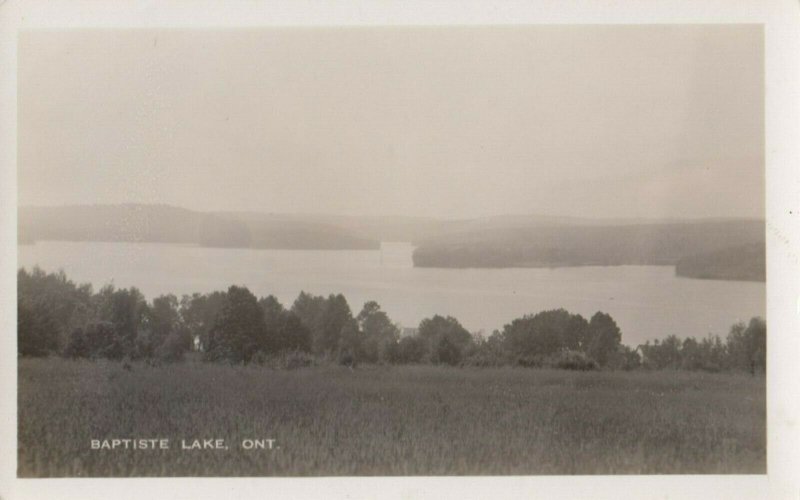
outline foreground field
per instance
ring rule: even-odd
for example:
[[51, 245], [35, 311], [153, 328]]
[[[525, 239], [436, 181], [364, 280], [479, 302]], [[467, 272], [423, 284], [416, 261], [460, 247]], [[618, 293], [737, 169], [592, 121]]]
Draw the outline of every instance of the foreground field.
[[[588, 373], [519, 369], [453, 369], [434, 367], [365, 367], [354, 370], [338, 367], [320, 367], [289, 371], [188, 363], [159, 367], [135, 365], [129, 370], [111, 362], [22, 359], [19, 363], [19, 477], [100, 476], [234, 476], [415, 475], [687, 473], [764, 473], [766, 469], [765, 380], [742, 374], [711, 374], [680, 372]], [[91, 450], [91, 440], [169, 438], [169, 450]], [[182, 439], [190, 447], [195, 439], [224, 439], [228, 449], [181, 450]], [[274, 449], [243, 450], [244, 439], [274, 439]]]

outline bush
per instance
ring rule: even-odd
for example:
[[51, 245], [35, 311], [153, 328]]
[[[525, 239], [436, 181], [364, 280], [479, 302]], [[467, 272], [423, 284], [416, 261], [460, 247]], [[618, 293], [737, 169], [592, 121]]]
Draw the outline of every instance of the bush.
[[109, 322], [98, 321], [87, 324], [85, 328], [73, 330], [64, 353], [69, 357], [78, 358], [103, 358], [117, 360], [122, 359], [132, 349], [115, 328], [113, 324]]
[[561, 369], [586, 371], [591, 370], [595, 370], [599, 368], [598, 363], [582, 352], [570, 350], [566, 350], [558, 353], [550, 357], [546, 363], [549, 367]]
[[89, 347], [85, 337], [84, 330], [79, 328], [72, 331], [69, 338], [68, 343], [64, 351], [64, 355], [69, 358], [85, 358], [89, 357], [90, 353]]
[[426, 344], [424, 340], [416, 335], [402, 338], [398, 343], [396, 350], [396, 363], [400, 364], [419, 363], [423, 360], [426, 350]]
[[160, 346], [156, 349], [156, 355], [158, 359], [169, 362], [180, 361], [183, 359], [184, 355], [191, 347], [191, 337], [188, 331], [184, 330], [175, 330], [169, 334]]
[[542, 368], [545, 364], [545, 356], [537, 354], [535, 355], [525, 355], [517, 356], [515, 360], [515, 364], [523, 367], [534, 368]]
[[315, 358], [307, 352], [297, 350], [286, 352], [283, 357], [285, 368], [290, 370], [308, 367], [315, 364]]
[[350, 367], [354, 367], [357, 365], [357, 361], [356, 356], [352, 353], [348, 351], [344, 351], [339, 354], [338, 360], [339, 364]]
[[641, 356], [637, 350], [625, 345], [619, 345], [616, 352], [609, 359], [607, 367], [613, 369], [620, 369], [626, 371], [634, 370], [641, 367]]
[[500, 366], [510, 364], [510, 357], [508, 351], [506, 350], [502, 335], [499, 331], [495, 331], [488, 339], [479, 334], [475, 335], [471, 348], [469, 349], [463, 364], [467, 366], [485, 367]]

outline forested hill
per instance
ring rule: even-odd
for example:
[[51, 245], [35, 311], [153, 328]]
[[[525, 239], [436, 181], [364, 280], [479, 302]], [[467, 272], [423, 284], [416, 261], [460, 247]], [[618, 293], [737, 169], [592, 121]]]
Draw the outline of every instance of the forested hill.
[[[464, 268], [549, 267], [591, 265], [675, 265], [682, 261], [680, 275], [695, 277], [727, 279], [759, 279], [758, 267], [763, 266], [765, 237], [764, 221], [757, 220], [718, 220], [643, 224], [597, 225], [573, 225], [490, 229], [449, 234], [423, 241], [414, 253], [414, 265], [420, 267]], [[746, 251], [760, 247], [762, 251]], [[725, 259], [725, 264], [718, 263], [720, 258]]]
[[219, 214], [195, 211], [164, 205], [125, 204], [121, 205], [88, 205], [57, 207], [20, 207], [18, 218], [18, 235], [20, 243], [33, 243], [40, 240], [86, 241], [152, 242], [191, 244], [210, 247], [281, 249], [374, 249], [379, 247], [379, 241], [361, 237], [346, 229], [328, 224], [298, 220], [277, 220], [266, 215], [245, 217], [241, 214], [231, 213]]
[[686, 277], [764, 281], [764, 220], [726, 219], [682, 221], [609, 220], [543, 216], [502, 216], [457, 220], [448, 220], [422, 217], [349, 216], [309, 214], [269, 214], [253, 212], [200, 212], [164, 205], [125, 204], [121, 205], [89, 205], [58, 207], [19, 207], [19, 241], [27, 244], [42, 240], [83, 241], [157, 242], [219, 247], [275, 249], [378, 249], [381, 241], [413, 241], [417, 246], [413, 258], [416, 267], [469, 268], [544, 267], [592, 265], [676, 265], [676, 273]]
[[762, 242], [752, 244], [726, 248], [718, 251], [684, 257], [679, 260], [676, 265], [676, 275], [681, 276], [702, 279], [721, 279], [755, 281], [766, 281], [766, 263], [765, 246]]

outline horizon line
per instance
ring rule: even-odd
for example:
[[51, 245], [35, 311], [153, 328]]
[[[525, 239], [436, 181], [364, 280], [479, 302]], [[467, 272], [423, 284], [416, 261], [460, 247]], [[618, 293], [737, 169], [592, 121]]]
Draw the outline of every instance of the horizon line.
[[318, 216], [360, 218], [401, 218], [446, 221], [462, 221], [488, 219], [506, 217], [520, 217], [585, 220], [596, 221], [646, 221], [659, 222], [668, 221], [673, 222], [723, 220], [738, 220], [765, 221], [766, 216], [718, 215], [677, 216], [649, 217], [623, 216], [592, 216], [542, 213], [538, 212], [500, 212], [489, 215], [482, 215], [455, 217], [428, 215], [392, 214], [359, 214], [336, 212], [283, 212], [279, 211], [231, 209], [217, 210], [200, 210], [163, 202], [148, 203], [144, 202], [128, 202], [106, 203], [94, 203], [42, 204], [17, 204], [17, 209], [36, 209], [124, 207], [164, 207], [198, 213], [213, 214], [254, 214], [270, 216]]

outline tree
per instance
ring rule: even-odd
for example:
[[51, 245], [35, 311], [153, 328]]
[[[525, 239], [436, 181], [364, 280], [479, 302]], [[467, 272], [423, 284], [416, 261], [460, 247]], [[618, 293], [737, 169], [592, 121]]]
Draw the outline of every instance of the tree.
[[619, 328], [611, 316], [602, 312], [597, 312], [592, 317], [586, 330], [585, 352], [589, 357], [593, 359], [601, 366], [607, 366], [617, 352], [621, 343], [621, 333]]
[[18, 324], [17, 328], [18, 354], [22, 356], [45, 356], [57, 349], [58, 345], [58, 326], [53, 319], [48, 309], [37, 303], [32, 308], [21, 302], [18, 302]]
[[472, 341], [472, 336], [455, 318], [436, 315], [431, 318], [423, 319], [419, 326], [417, 335], [425, 341], [427, 358], [431, 362], [436, 364], [441, 363], [455, 365], [460, 363], [464, 352]]
[[366, 302], [361, 311], [357, 317], [358, 324], [364, 335], [363, 344], [363, 356], [365, 361], [374, 363], [380, 361], [388, 361], [389, 351], [398, 341], [400, 333], [400, 329], [390, 320], [388, 316], [375, 301]]
[[86, 358], [90, 356], [90, 348], [86, 340], [86, 337], [82, 328], [74, 329], [70, 336], [67, 345], [64, 350], [64, 355], [69, 358]]
[[728, 368], [727, 352], [727, 348], [718, 335], [710, 335], [700, 341], [700, 350], [702, 362], [701, 369], [716, 372]]
[[263, 310], [268, 339], [268, 351], [275, 352], [297, 350], [307, 352], [311, 350], [311, 337], [310, 330], [306, 328], [300, 319], [294, 312], [286, 310], [275, 297], [271, 295], [259, 300], [259, 305]]
[[36, 266], [29, 273], [24, 268], [18, 269], [17, 280], [17, 290], [18, 304], [33, 312], [34, 317], [43, 318], [42, 314], [46, 310], [49, 331], [47, 335], [48, 339], [54, 339], [55, 344], [49, 344], [48, 351], [56, 350], [66, 345], [70, 332], [76, 328], [82, 326], [94, 316], [92, 301], [92, 287], [88, 284], [77, 285], [68, 279], [63, 271], [55, 273], [46, 273]]
[[363, 332], [359, 329], [357, 321], [351, 318], [343, 327], [340, 332], [339, 340], [338, 357], [340, 363], [349, 366], [355, 366], [359, 360], [363, 359]]
[[674, 335], [670, 335], [662, 341], [657, 339], [651, 344], [649, 340], [643, 345], [639, 346], [643, 358], [641, 363], [647, 368], [653, 368], [658, 369], [671, 368], [676, 369], [681, 367], [681, 352], [682, 342]]
[[236, 363], [248, 363], [256, 353], [266, 347], [266, 327], [262, 310], [255, 296], [246, 287], [231, 286], [228, 290], [222, 307], [209, 333], [209, 341], [205, 359], [215, 361], [224, 360]]
[[188, 330], [182, 326], [171, 331], [163, 341], [158, 346], [155, 351], [155, 356], [159, 359], [171, 362], [183, 360], [184, 355], [191, 347], [191, 336]]
[[684, 339], [681, 349], [681, 367], [690, 370], [701, 370], [714, 372], [719, 371], [726, 366], [726, 347], [718, 336], [709, 336], [699, 341], [692, 337]]
[[284, 343], [282, 338], [284, 318], [286, 311], [283, 306], [273, 295], [259, 299], [258, 303], [263, 312], [264, 321], [266, 329], [266, 347], [268, 352], [278, 352], [285, 349]]
[[735, 368], [749, 371], [754, 374], [756, 370], [762, 371], [766, 370], [766, 323], [762, 318], [753, 317], [747, 326], [741, 322], [733, 325], [727, 339], [727, 347], [731, 366]]
[[182, 322], [191, 334], [199, 336], [202, 346], [208, 346], [208, 341], [209, 333], [226, 299], [226, 292], [220, 291], [216, 291], [209, 294], [202, 294], [196, 293], [190, 296], [185, 294], [180, 301], [179, 312]]
[[475, 366], [500, 366], [509, 363], [509, 355], [501, 331], [495, 330], [487, 339], [477, 335], [474, 341], [474, 351], [469, 355], [468, 364]]
[[692, 337], [688, 337], [684, 339], [681, 348], [681, 365], [682, 369], [697, 370], [702, 367], [702, 354], [699, 343]]
[[301, 292], [291, 307], [291, 312], [294, 313], [309, 332], [311, 337], [311, 351], [319, 354], [323, 344], [322, 338], [324, 334], [322, 326], [322, 319], [327, 303], [326, 299], [321, 296], [315, 296], [305, 292]]
[[[139, 357], [153, 357], [168, 337], [172, 336], [178, 338], [178, 331], [183, 328], [179, 310], [179, 304], [177, 298], [173, 295], [164, 295], [154, 299], [150, 307], [146, 311], [144, 322], [145, 326], [144, 330], [139, 332], [136, 352]], [[171, 353], [168, 358], [180, 358], [183, 354]], [[172, 344], [173, 349], [183, 344], [173, 339]], [[188, 331], [181, 334], [188, 335]]]
[[119, 331], [114, 323], [107, 321], [95, 321], [87, 324], [83, 330], [84, 342], [89, 357], [94, 358], [103, 358], [115, 360], [121, 360], [125, 355], [130, 353], [130, 347], [127, 337]]
[[135, 288], [117, 290], [110, 284], [101, 289], [99, 293], [93, 297], [99, 322], [110, 322], [113, 326], [115, 338], [125, 355], [135, 355], [134, 347], [137, 343], [137, 337], [146, 325], [146, 321], [148, 313], [148, 305], [143, 295]]
[[588, 322], [579, 314], [571, 314], [563, 309], [545, 311], [516, 319], [504, 327], [502, 335], [508, 352], [522, 364], [538, 364], [543, 362], [544, 358], [565, 349], [584, 351], [591, 342], [587, 341]]
[[311, 333], [305, 326], [297, 315], [290, 311], [285, 311], [282, 316], [282, 322], [280, 333], [280, 341], [281, 345], [284, 350], [293, 350], [307, 352], [311, 352]]
[[402, 337], [397, 344], [397, 352], [395, 358], [395, 363], [404, 364], [419, 363], [423, 361], [426, 354], [426, 341], [416, 334], [415, 336]]
[[329, 353], [336, 353], [339, 349], [342, 332], [345, 327], [350, 327], [353, 319], [351, 311], [347, 302], [343, 295], [339, 294], [335, 295], [330, 295], [326, 301], [321, 315], [319, 328], [315, 331], [312, 331], [312, 347], [314, 352], [318, 354]]
[[620, 345], [612, 365], [614, 369], [631, 370], [641, 367], [641, 356], [637, 350], [625, 345]]

